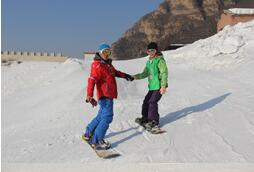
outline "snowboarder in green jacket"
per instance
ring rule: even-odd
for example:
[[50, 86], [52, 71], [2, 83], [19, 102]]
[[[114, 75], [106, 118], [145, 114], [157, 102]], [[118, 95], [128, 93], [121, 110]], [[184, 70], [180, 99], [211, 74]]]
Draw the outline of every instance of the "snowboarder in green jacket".
[[136, 122], [143, 126], [148, 130], [152, 130], [158, 128], [159, 128], [159, 122], [158, 103], [162, 96], [162, 95], [166, 93], [166, 89], [168, 85], [168, 70], [167, 65], [162, 53], [158, 50], [158, 46], [156, 42], [152, 42], [147, 45], [147, 54], [149, 55], [149, 59], [147, 60], [146, 65], [142, 73], [137, 74], [133, 76], [135, 80], [144, 79], [144, 78], [148, 78], [148, 88], [149, 90], [143, 101], [142, 108], [142, 117], [140, 118], [136, 118]]

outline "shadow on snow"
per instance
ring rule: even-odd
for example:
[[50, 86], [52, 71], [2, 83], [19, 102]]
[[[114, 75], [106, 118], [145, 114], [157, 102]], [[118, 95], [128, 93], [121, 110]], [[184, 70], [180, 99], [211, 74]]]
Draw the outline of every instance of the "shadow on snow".
[[167, 124], [171, 123], [186, 116], [196, 112], [201, 112], [209, 109], [214, 107], [215, 106], [220, 103], [230, 95], [232, 94], [230, 93], [228, 93], [221, 96], [217, 97], [205, 102], [194, 106], [188, 107], [178, 111], [170, 113], [160, 119], [160, 125], [163, 126]]
[[[201, 112], [209, 109], [212, 108], [226, 99], [232, 93], [229, 93], [225, 94], [207, 101], [203, 103], [194, 106], [183, 108], [185, 109], [180, 110], [175, 112], [169, 113], [165, 116], [160, 118], [160, 125], [161, 127], [173, 122], [179, 119], [186, 117], [186, 116], [196, 112]], [[133, 138], [134, 137], [139, 135], [143, 133], [142, 132], [137, 130], [139, 126], [136, 127], [132, 127], [128, 129], [116, 132], [109, 133], [106, 137], [107, 138], [111, 137], [128, 132], [132, 130], [136, 131], [132, 134], [120, 140], [113, 143], [112, 144], [112, 148], [117, 147], [117, 145], [122, 143]]]

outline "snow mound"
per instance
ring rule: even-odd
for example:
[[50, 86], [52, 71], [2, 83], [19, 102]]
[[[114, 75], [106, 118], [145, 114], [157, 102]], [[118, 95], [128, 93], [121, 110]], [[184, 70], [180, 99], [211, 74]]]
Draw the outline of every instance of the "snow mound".
[[68, 58], [64, 63], [63, 61], [63, 65], [73, 65], [82, 64], [83, 62], [83, 60], [82, 59], [72, 58]]
[[240, 23], [234, 26], [229, 26], [225, 27], [222, 31], [211, 37], [203, 40], [199, 40], [187, 46], [177, 50], [173, 51], [168, 51], [164, 52], [165, 56], [168, 56], [173, 58], [178, 59], [183, 62], [190, 63], [193, 67], [206, 70], [216, 69], [220, 69], [226, 67], [230, 67], [251, 60], [251, 56], [245, 52], [254, 48], [254, 20], [247, 23]]

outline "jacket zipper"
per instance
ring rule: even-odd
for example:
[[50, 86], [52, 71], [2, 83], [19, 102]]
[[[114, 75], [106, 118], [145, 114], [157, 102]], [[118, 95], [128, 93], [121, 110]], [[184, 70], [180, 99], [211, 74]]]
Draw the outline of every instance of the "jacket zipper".
[[108, 87], [108, 83], [106, 83], [106, 92], [108, 93], [109, 88]]

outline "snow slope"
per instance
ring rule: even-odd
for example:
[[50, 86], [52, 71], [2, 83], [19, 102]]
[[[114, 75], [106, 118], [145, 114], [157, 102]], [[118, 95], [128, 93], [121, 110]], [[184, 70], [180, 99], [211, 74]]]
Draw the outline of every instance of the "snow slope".
[[[159, 109], [161, 117], [160, 123], [167, 133], [159, 135], [152, 135], [144, 131], [134, 123], [134, 119], [140, 115], [142, 101], [147, 91], [147, 80], [128, 82], [122, 79], [117, 79], [118, 84], [119, 96], [114, 105], [114, 119], [107, 133], [106, 139], [110, 141], [113, 147], [123, 155], [119, 158], [105, 161], [109, 162], [130, 163], [144, 163], [148, 162], [159, 163], [192, 163], [196, 162], [217, 163], [254, 163], [254, 157], [254, 74], [254, 21], [247, 23], [241, 23], [233, 27], [227, 27], [219, 33], [207, 39], [201, 40], [177, 50], [163, 52], [169, 68], [169, 87], [159, 104]], [[84, 102], [85, 91], [89, 69], [89, 62], [71, 59], [63, 63], [31, 62], [15, 63], [7, 67], [2, 65], [2, 163], [69, 163], [104, 162], [105, 160], [99, 159], [91, 149], [82, 141], [81, 136], [82, 131], [89, 122], [96, 114], [98, 108], [93, 108]], [[135, 60], [113, 62], [116, 69], [132, 74], [142, 71], [145, 64], [146, 58]]]

